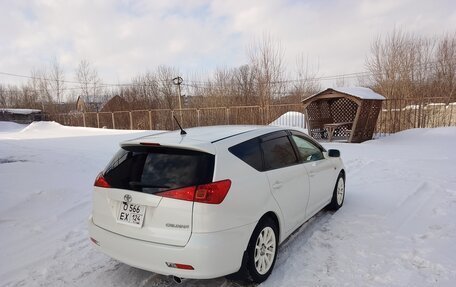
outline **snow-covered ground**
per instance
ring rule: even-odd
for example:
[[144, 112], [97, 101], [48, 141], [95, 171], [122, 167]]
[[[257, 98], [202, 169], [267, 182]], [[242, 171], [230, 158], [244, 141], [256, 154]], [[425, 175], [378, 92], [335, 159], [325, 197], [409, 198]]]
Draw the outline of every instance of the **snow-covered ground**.
[[[456, 128], [435, 128], [410, 130], [361, 144], [325, 143], [326, 148], [340, 148], [347, 168], [347, 195], [344, 207], [335, 213], [323, 211], [307, 223], [281, 246], [275, 270], [263, 286], [455, 286], [456, 282], [456, 146]], [[152, 133], [63, 127], [54, 123], [34, 123], [29, 127], [0, 122], [0, 286], [175, 286], [170, 278], [134, 268], [118, 262], [94, 250], [88, 239], [86, 224], [91, 208], [91, 187], [95, 177], [117, 149], [119, 141]], [[218, 278], [213, 280], [191, 280], [184, 283], [188, 286], [239, 286], [243, 283]]]

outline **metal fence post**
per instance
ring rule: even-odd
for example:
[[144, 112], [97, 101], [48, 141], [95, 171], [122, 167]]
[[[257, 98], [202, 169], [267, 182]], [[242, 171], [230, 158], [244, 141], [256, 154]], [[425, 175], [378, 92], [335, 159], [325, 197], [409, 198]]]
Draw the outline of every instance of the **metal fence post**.
[[133, 122], [132, 113], [133, 112], [129, 111], [130, 125], [130, 130], [133, 130]]
[[263, 125], [265, 121], [264, 120], [264, 114], [263, 107], [259, 107], [260, 114], [260, 118], [261, 120], [260, 124]]
[[174, 129], [174, 110], [171, 110], [171, 125], [173, 131]]
[[114, 130], [115, 128], [115, 121], [114, 112], [111, 113], [112, 117], [112, 124]]
[[85, 113], [81, 114], [83, 115], [83, 126], [86, 127], [86, 120]]
[[226, 124], [229, 125], [230, 124], [229, 117], [230, 113], [229, 112], [229, 108], [226, 108]]
[[148, 111], [149, 115], [149, 122], [150, 130], [152, 130], [152, 119], [151, 110]]
[[197, 126], [200, 126], [200, 111], [201, 110], [197, 109]]
[[454, 104], [452, 103], [447, 106], [450, 108], [450, 114], [448, 122], [448, 126], [452, 126], [453, 120], [453, 108]]

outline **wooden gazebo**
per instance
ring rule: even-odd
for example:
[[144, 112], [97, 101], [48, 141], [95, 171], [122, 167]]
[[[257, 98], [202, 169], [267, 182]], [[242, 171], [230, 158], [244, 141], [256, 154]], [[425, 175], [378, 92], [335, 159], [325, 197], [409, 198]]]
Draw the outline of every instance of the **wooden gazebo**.
[[372, 139], [378, 116], [384, 97], [368, 88], [360, 87], [344, 87], [340, 88], [329, 88], [323, 91], [313, 95], [303, 100], [304, 107], [309, 135], [317, 139], [326, 140], [341, 139], [357, 143]]

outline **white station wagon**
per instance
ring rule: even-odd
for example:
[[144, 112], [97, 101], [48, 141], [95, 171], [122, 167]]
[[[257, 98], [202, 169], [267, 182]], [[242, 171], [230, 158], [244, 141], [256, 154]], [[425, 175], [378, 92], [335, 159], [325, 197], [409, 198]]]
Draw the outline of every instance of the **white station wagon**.
[[93, 211], [89, 221], [90, 239], [99, 250], [120, 261], [139, 268], [174, 277], [178, 283], [183, 278], [208, 279], [237, 273], [258, 284], [267, 279], [273, 269], [279, 245], [295, 230], [324, 207], [335, 210], [343, 206], [345, 191], [345, 173], [339, 150], [325, 150], [321, 145], [299, 130], [268, 126], [212, 126], [162, 133], [123, 142], [120, 149], [102, 173], [97, 177], [93, 193]]

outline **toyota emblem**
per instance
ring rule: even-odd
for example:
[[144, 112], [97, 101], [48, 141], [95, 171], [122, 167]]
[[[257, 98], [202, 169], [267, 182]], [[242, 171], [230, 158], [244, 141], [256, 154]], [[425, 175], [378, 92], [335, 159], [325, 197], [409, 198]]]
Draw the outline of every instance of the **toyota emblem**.
[[128, 202], [129, 204], [132, 200], [132, 196], [128, 194], [125, 194], [124, 197], [124, 201]]

